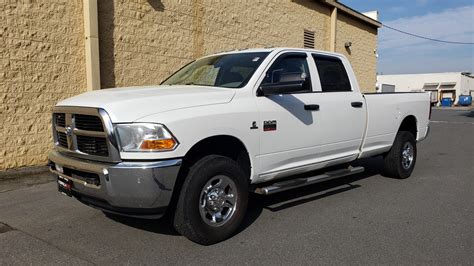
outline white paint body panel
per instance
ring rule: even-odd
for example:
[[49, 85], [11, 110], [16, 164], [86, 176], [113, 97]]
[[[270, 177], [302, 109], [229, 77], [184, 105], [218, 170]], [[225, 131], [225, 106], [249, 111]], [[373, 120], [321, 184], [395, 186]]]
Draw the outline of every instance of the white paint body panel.
[[368, 157], [388, 151], [392, 145], [400, 125], [405, 118], [411, 115], [415, 117], [417, 121], [417, 129], [418, 133], [415, 139], [420, 140], [426, 136], [429, 122], [429, 108], [430, 97], [428, 93], [398, 93], [392, 94], [364, 94], [368, 110], [367, 131], [361, 151], [360, 157]]
[[[236, 53], [269, 51], [270, 53], [244, 87], [239, 89], [220, 88], [196, 86], [157, 86], [122, 88], [90, 92], [64, 100], [57, 106], [75, 106], [103, 108], [108, 112], [113, 123], [125, 123], [138, 122], [159, 123], [165, 125], [179, 141], [179, 146], [174, 151], [160, 152], [121, 152], [122, 160], [154, 160], [184, 157], [189, 150], [200, 141], [209, 137], [223, 135], [233, 136], [241, 141], [248, 151], [252, 167], [250, 179], [255, 183], [351, 161], [359, 157], [367, 157], [382, 153], [390, 149], [397, 131], [404, 117], [412, 114], [417, 120], [418, 133], [417, 140], [425, 137], [428, 125], [429, 101], [429, 94], [400, 94], [362, 95], [359, 91], [358, 83], [347, 59], [339, 54], [303, 49], [280, 48], [276, 49], [256, 49], [234, 52]], [[308, 57], [313, 89], [311, 93], [290, 94], [257, 97], [256, 92], [267, 68], [280, 54], [295, 51], [309, 54], [316, 53], [337, 57], [341, 59], [347, 71], [353, 92], [322, 93], [319, 78], [314, 62]], [[277, 130], [264, 132], [262, 123], [267, 120], [277, 120]], [[304, 104], [320, 104], [320, 111], [304, 111]], [[351, 102], [363, 102], [363, 108], [352, 108]], [[250, 129], [254, 120], [259, 129]]]

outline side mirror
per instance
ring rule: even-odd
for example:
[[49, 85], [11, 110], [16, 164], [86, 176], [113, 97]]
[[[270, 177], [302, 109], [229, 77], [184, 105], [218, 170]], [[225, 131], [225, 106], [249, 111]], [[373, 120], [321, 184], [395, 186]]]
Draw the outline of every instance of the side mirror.
[[274, 83], [262, 84], [259, 89], [258, 95], [261, 96], [265, 96], [283, 94], [287, 94], [296, 92], [303, 91], [303, 86], [304, 80], [296, 82], [286, 82]]
[[[282, 73], [278, 73], [278, 82], [261, 84], [261, 85], [258, 91], [258, 96], [264, 96], [282, 94], [286, 94], [304, 91], [306, 86], [309, 81], [309, 78], [307, 78], [305, 73], [297, 72], [284, 72]], [[273, 73], [271, 74], [275, 76], [277, 74]]]

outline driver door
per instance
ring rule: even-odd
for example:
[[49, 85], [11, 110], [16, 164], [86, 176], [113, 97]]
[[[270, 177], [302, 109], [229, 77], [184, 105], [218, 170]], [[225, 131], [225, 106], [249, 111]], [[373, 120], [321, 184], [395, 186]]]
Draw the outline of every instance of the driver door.
[[261, 121], [260, 138], [260, 153], [259, 157], [261, 178], [264, 180], [272, 178], [280, 172], [285, 172], [303, 165], [315, 163], [320, 152], [321, 139], [320, 116], [317, 108], [317, 93], [313, 93], [313, 84], [312, 76], [314, 64], [309, 64], [308, 54], [304, 52], [287, 52], [278, 56], [269, 67], [261, 84], [269, 85], [288, 84], [304, 81], [302, 90], [289, 93], [264, 96], [259, 95], [256, 99]]

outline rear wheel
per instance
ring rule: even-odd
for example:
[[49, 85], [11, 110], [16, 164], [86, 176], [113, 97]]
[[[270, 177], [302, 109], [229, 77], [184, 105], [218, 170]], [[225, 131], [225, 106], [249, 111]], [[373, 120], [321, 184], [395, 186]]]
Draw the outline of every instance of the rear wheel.
[[414, 168], [416, 161], [417, 151], [416, 142], [415, 138], [412, 133], [405, 131], [399, 131], [396, 137], [393, 145], [391, 149], [384, 157], [384, 174], [389, 177], [402, 179], [407, 178], [410, 176]]
[[247, 178], [240, 166], [230, 158], [216, 155], [210, 155], [202, 158], [191, 167], [182, 187], [176, 208], [174, 220], [174, 225], [177, 231], [189, 239], [200, 244], [208, 245], [216, 243], [226, 239], [235, 233], [244, 218], [247, 206], [248, 194]]

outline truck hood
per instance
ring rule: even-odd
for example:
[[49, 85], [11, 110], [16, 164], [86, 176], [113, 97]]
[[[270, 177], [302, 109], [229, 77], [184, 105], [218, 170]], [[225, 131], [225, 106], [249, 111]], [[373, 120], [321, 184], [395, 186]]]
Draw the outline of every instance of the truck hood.
[[57, 106], [65, 106], [92, 107], [105, 109], [109, 114], [113, 123], [124, 122], [132, 122], [141, 118], [147, 116], [162, 112], [185, 108], [200, 106], [226, 103], [230, 102], [235, 94], [234, 89], [203, 86], [191, 86], [187, 85], [181, 86], [175, 85], [171, 86], [166, 85], [162, 86], [130, 87], [98, 90], [85, 93], [69, 98], [58, 103]]

